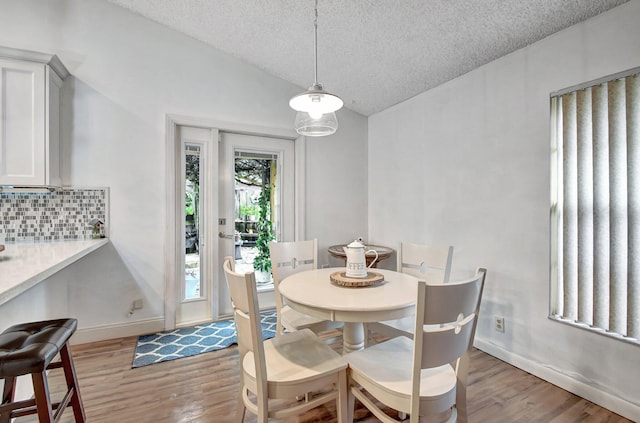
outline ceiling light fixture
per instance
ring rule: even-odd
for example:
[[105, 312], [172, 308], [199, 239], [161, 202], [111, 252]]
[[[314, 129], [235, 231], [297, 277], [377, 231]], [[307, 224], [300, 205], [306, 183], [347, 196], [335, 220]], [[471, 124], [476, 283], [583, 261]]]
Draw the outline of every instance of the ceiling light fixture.
[[317, 82], [317, 36], [318, 0], [315, 0], [314, 39], [314, 84], [306, 91], [292, 98], [289, 103], [290, 107], [297, 111], [295, 122], [295, 128], [298, 134], [309, 136], [324, 136], [334, 134], [338, 127], [338, 123], [335, 112], [343, 106], [343, 101], [337, 96], [329, 93], [324, 90], [322, 84]]

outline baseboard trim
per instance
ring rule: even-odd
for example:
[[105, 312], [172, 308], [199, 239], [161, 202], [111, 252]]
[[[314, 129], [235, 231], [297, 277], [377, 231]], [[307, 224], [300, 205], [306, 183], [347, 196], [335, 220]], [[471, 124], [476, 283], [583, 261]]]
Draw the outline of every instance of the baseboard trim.
[[499, 359], [546, 381], [596, 404], [633, 421], [640, 421], [640, 407], [628, 401], [597, 389], [558, 371], [509, 351], [497, 345], [487, 342], [482, 339], [476, 338], [474, 344], [475, 347]]
[[158, 332], [164, 330], [164, 318], [154, 318], [119, 324], [99, 326], [78, 329], [73, 336], [70, 344], [75, 345], [100, 341], [117, 338], [136, 336]]

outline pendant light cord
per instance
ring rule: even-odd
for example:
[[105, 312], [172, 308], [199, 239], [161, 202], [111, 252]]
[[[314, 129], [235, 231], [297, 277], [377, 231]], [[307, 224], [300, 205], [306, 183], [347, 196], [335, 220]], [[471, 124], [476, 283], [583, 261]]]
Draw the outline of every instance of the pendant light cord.
[[317, 60], [317, 34], [318, 6], [318, 0], [315, 0], [315, 7], [314, 30], [314, 49], [315, 47], [314, 56], [314, 86], [318, 85], [318, 80], [317, 75], [318, 71]]

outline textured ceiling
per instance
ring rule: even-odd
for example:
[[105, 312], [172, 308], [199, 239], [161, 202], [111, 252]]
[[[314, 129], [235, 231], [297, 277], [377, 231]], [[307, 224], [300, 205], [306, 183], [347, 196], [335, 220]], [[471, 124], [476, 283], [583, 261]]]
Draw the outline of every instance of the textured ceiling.
[[[341, 97], [348, 108], [367, 116], [407, 99], [556, 32], [628, 1], [624, 0], [318, 0], [318, 81], [324, 84], [326, 90]], [[208, 44], [262, 69], [271, 74], [300, 86], [301, 92], [312, 85], [314, 77], [313, 58], [313, 38], [314, 0], [107, 0]]]

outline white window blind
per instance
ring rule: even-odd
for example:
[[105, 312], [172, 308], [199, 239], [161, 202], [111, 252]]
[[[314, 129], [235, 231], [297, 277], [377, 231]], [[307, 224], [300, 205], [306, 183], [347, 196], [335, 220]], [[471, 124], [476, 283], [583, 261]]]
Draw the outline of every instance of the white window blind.
[[640, 344], [640, 75], [640, 67], [609, 78], [552, 94], [552, 226], [551, 317], [555, 319]]

